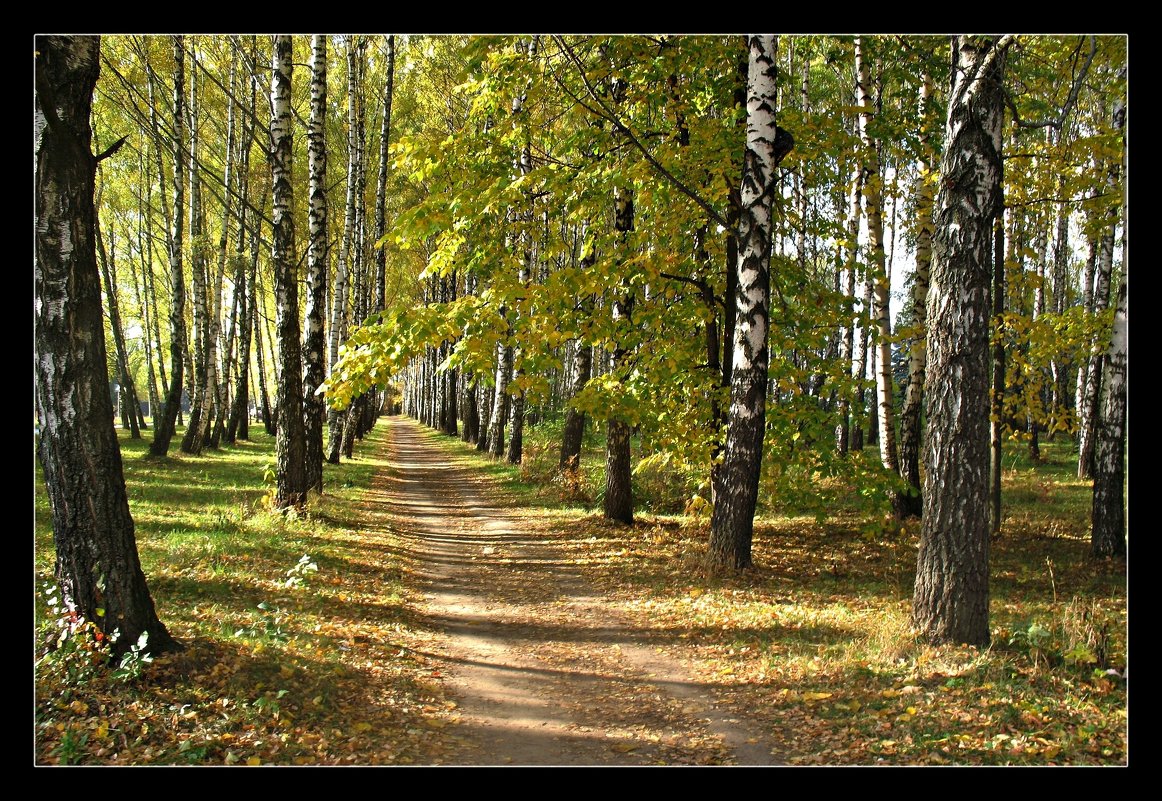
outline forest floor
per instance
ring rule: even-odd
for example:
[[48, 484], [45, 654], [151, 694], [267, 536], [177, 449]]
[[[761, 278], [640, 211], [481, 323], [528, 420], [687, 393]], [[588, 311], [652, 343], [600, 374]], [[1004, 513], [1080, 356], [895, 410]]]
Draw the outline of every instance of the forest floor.
[[[755, 568], [728, 578], [707, 577], [700, 566], [707, 532], [705, 519], [642, 513], [633, 527], [609, 524], [569, 487], [552, 488], [538, 465], [555, 460], [552, 433], [527, 439], [524, 467], [511, 468], [403, 417], [382, 418], [352, 460], [326, 469], [327, 492], [297, 515], [268, 510], [272, 437], [252, 429], [250, 441], [200, 455], [147, 459], [144, 442], [121, 439], [139, 550], [162, 620], [186, 648], [148, 662], [131, 660], [114, 674], [102, 667], [100, 648], [80, 635], [49, 652], [66, 620], [39, 599], [34, 748], [36, 764], [446, 765], [865, 764], [1124, 764], [1128, 763], [1125, 562], [1094, 562], [1086, 557], [1085, 485], [1070, 477], [1069, 454], [1048, 449], [1045, 462], [1006, 471], [1006, 524], [991, 548], [993, 645], [986, 649], [924, 646], [910, 636], [908, 614], [916, 544], [914, 526], [887, 527], [835, 508], [823, 524], [813, 517], [773, 516], [756, 522]], [[43, 492], [37, 492], [37, 584], [47, 587], [52, 563], [51, 522]]]

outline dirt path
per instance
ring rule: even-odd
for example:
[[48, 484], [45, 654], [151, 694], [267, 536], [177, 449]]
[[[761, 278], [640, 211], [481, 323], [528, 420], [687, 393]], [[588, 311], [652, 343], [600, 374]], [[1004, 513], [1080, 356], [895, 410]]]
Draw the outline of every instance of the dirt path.
[[388, 448], [391, 467], [383, 485], [394, 528], [406, 542], [420, 569], [427, 600], [423, 612], [437, 633], [430, 656], [440, 667], [459, 712], [458, 725], [446, 729], [442, 762], [449, 764], [601, 765], [606, 764], [779, 764], [761, 734], [713, 705], [708, 687], [690, 680], [685, 663], [650, 644], [648, 631], [635, 628], [589, 585], [582, 570], [522, 523], [520, 510], [506, 508], [502, 494], [473, 468], [456, 463], [411, 419], [396, 416], [383, 421], [390, 426]]

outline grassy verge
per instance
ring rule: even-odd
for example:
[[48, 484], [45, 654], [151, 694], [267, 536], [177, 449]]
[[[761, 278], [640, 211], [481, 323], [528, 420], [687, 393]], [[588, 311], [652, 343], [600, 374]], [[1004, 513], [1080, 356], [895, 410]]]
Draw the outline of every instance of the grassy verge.
[[[305, 513], [287, 516], [266, 510], [274, 443], [260, 428], [252, 441], [195, 456], [176, 453], [162, 460], [145, 458], [145, 441], [122, 440], [126, 479], [141, 559], [161, 618], [186, 649], [135, 667], [124, 677], [87, 668], [93, 653], [82, 650], [49, 656], [38, 646], [35, 717], [36, 762], [43, 764], [286, 764], [401, 763], [431, 760], [430, 730], [443, 725], [443, 696], [430, 668], [410, 647], [419, 625], [410, 612], [403, 580], [408, 565], [369, 501], [374, 476], [382, 467], [382, 424], [359, 447], [356, 460], [325, 468], [326, 495], [313, 499]], [[41, 642], [54, 623], [45, 608], [43, 588], [51, 577], [53, 556], [50, 515], [39, 475], [36, 504], [37, 625]]]

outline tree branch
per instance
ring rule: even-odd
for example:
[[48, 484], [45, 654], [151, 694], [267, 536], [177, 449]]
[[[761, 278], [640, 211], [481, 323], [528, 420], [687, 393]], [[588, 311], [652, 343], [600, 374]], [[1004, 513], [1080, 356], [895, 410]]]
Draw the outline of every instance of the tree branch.
[[609, 122], [637, 148], [656, 171], [666, 179], [676, 188], [692, 200], [705, 211], [715, 223], [725, 229], [730, 227], [722, 215], [717, 212], [708, 202], [688, 187], [658, 162], [633, 133], [601, 99], [586, 75], [584, 66], [573, 51], [560, 35], [553, 37], [575, 66], [590, 96], [600, 111], [585, 103], [569, 92], [577, 102], [592, 113]]
[[116, 153], [126, 142], [129, 136], [127, 135], [123, 136], [106, 149], [100, 154], [96, 156], [96, 162], [100, 162]]
[[1074, 77], [1067, 97], [1056, 118], [1037, 121], [1027, 121], [1020, 118], [1015, 102], [1008, 90], [1002, 87], [1002, 94], [1007, 105], [1012, 113], [1014, 122], [1019, 128], [1032, 129], [1051, 127], [1057, 131], [1061, 131], [1066, 119], [1077, 101], [1081, 86], [1096, 55], [1096, 39], [1092, 34], [1089, 38], [1090, 49], [1085, 62]]

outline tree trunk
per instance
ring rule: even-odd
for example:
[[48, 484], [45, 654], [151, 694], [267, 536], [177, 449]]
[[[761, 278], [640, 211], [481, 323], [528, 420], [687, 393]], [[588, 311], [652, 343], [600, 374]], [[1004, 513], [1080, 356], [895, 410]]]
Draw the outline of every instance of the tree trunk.
[[[237, 91], [238, 50], [236, 41], [232, 40], [229, 85], [231, 89], [227, 107], [227, 137], [224, 176], [225, 187], [221, 228], [218, 245], [218, 256], [212, 291], [207, 362], [210, 372], [210, 385], [213, 391], [213, 424], [209, 431], [208, 445], [217, 450], [225, 432], [228, 417], [230, 364], [232, 354], [234, 329], [232, 325], [222, 345], [220, 365], [218, 359], [222, 320], [222, 297], [224, 288], [233, 200], [239, 181], [235, 159], [237, 118], [235, 98]], [[232, 297], [232, 307], [237, 308], [237, 292]]]
[[116, 286], [115, 264], [113, 259], [115, 243], [111, 240], [109, 254], [105, 249], [98, 216], [95, 209], [94, 219], [96, 247], [100, 257], [106, 296], [109, 308], [110, 325], [114, 340], [121, 394], [128, 408], [123, 427], [130, 428], [132, 439], [140, 439], [141, 435], [138, 420], [140, 407], [135, 387], [129, 370], [128, 357], [120, 315]]
[[204, 231], [204, 212], [201, 199], [199, 111], [198, 66], [196, 57], [191, 52], [188, 113], [190, 143], [189, 150], [189, 219], [192, 308], [192, 328], [193, 342], [188, 355], [192, 360], [192, 367], [190, 391], [191, 405], [187, 429], [181, 444], [181, 451], [197, 455], [204, 447], [211, 400], [209, 388], [209, 315], [207, 299], [207, 244]]
[[386, 246], [380, 243], [386, 232], [386, 190], [389, 138], [390, 140], [395, 60], [395, 42], [394, 35], [389, 35], [386, 40], [387, 56], [387, 70], [384, 100], [384, 111], [380, 135], [375, 215], [376, 266], [375, 289], [375, 305], [373, 311], [380, 312], [384, 310], [386, 298]]
[[717, 481], [707, 563], [713, 571], [740, 569], [752, 565], [751, 545], [764, 438], [768, 363], [768, 341], [771, 233], [773, 228], [771, 189], [777, 177], [778, 164], [793, 145], [790, 135], [776, 127], [775, 109], [777, 96], [776, 37], [768, 35], [749, 35], [746, 147], [740, 196], [741, 212], [739, 219], [736, 306], [737, 319], [733, 341], [733, 364], [728, 432], [722, 469]]
[[276, 450], [276, 492], [273, 505], [277, 508], [302, 505], [306, 500], [305, 447], [302, 406], [302, 384], [298, 284], [292, 212], [293, 201], [292, 176], [291, 86], [293, 70], [291, 36], [279, 35], [274, 37], [271, 95], [270, 156], [273, 196], [272, 264], [274, 273], [280, 362], [278, 380]]
[[[262, 295], [262, 288], [258, 280], [259, 274], [255, 270], [252, 274], [252, 293], [253, 301], [252, 306], [255, 329], [255, 340], [258, 374], [258, 381], [264, 427], [268, 435], [274, 436], [276, 432], [275, 409], [271, 407], [266, 380], [267, 372], [264, 361], [263, 334], [263, 327], [258, 304]], [[274, 344], [270, 344], [273, 359]]]
[[[1089, 464], [1092, 459], [1092, 447], [1093, 440], [1090, 413], [1086, 403], [1086, 391], [1091, 367], [1089, 353], [1081, 359], [1077, 373], [1075, 393], [1077, 418], [1078, 444], [1078, 478], [1085, 478], [1089, 472]], [[1096, 238], [1090, 236], [1088, 242], [1088, 254], [1084, 270], [1082, 292], [1082, 308], [1086, 315], [1092, 316], [1094, 309], [1094, 286], [1098, 248]], [[1092, 352], [1093, 343], [1091, 338], [1088, 350]]]
[[36, 39], [34, 137], [36, 254], [34, 263], [36, 388], [39, 425], [38, 449], [51, 506], [56, 557], [55, 574], [66, 603], [108, 635], [119, 631], [113, 654], [122, 654], [146, 635], [148, 652], [157, 653], [177, 645], [158, 618], [139, 561], [108, 389], [100, 284], [95, 247], [96, 214], [94, 204], [96, 158], [91, 154], [91, 100], [99, 72], [99, 37], [40, 36]]
[[[861, 110], [859, 117], [860, 136], [864, 149], [866, 212], [871, 254], [871, 272], [874, 295], [873, 313], [876, 330], [876, 393], [878, 413], [878, 439], [883, 467], [894, 472], [900, 472], [896, 446], [894, 416], [894, 382], [891, 369], [891, 329], [889, 304], [890, 278], [885, 256], [883, 217], [883, 184], [876, 145], [871, 138], [869, 127], [871, 123], [873, 103], [867, 60], [863, 53], [862, 37], [855, 37], [855, 55]], [[900, 494], [890, 490], [889, 495], [893, 510], [898, 516], [902, 511]]]
[[925, 376], [926, 338], [926, 307], [929, 284], [933, 229], [932, 224], [932, 211], [934, 195], [933, 173], [935, 153], [927, 121], [929, 117], [930, 98], [933, 89], [930, 75], [925, 72], [920, 89], [919, 114], [924, 132], [922, 136], [924, 147], [918, 170], [919, 175], [916, 193], [916, 234], [915, 257], [916, 265], [912, 290], [912, 310], [911, 325], [914, 331], [909, 347], [908, 383], [901, 418], [900, 449], [900, 475], [908, 481], [911, 488], [909, 494], [901, 498], [901, 512], [906, 516], [920, 517], [923, 509], [922, 492], [919, 467], [921, 443], [921, 414]]
[[1123, 260], [1123, 277], [1119, 287], [1112, 342], [1103, 360], [1104, 400], [1094, 462], [1094, 488], [1093, 492], [1091, 548], [1093, 556], [1098, 558], [1126, 556], [1127, 534], [1124, 503], [1125, 492], [1126, 394], [1128, 316], [1127, 309], [1128, 260]]
[[[495, 389], [489, 426], [489, 451], [495, 457], [499, 457], [503, 454], [504, 432], [507, 421], [507, 417], [509, 397], [507, 391], [512, 369], [512, 347], [503, 343], [498, 343]], [[501, 311], [502, 317], [504, 313], [503, 306]]]
[[[1126, 555], [1128, 532], [1125, 519], [1125, 450], [1127, 442], [1128, 300], [1128, 206], [1125, 189], [1118, 193], [1126, 209], [1124, 221], [1122, 270], [1111, 342], [1103, 360], [1104, 400], [1094, 460], [1094, 485], [1091, 544], [1093, 556], [1101, 558]], [[1115, 104], [1113, 115], [1115, 129], [1121, 134], [1123, 163], [1127, 156], [1124, 131], [1126, 112], [1125, 102], [1120, 99]], [[1112, 213], [1116, 220], [1117, 209]]]
[[[854, 305], [855, 297], [857, 248], [862, 192], [863, 170], [861, 165], [857, 164], [853, 170], [848, 198], [848, 224], [846, 242], [846, 280], [843, 295]], [[836, 433], [836, 448], [839, 453], [845, 455], [851, 446], [851, 425], [852, 421], [851, 404], [852, 390], [846, 389], [840, 401], [839, 415], [840, 419]], [[851, 366], [855, 361], [855, 319], [849, 307], [841, 345], [840, 360], [850, 377]]]
[[170, 323], [170, 361], [169, 384], [161, 419], [155, 423], [154, 438], [149, 449], [151, 456], [166, 456], [175, 431], [175, 423], [181, 407], [184, 371], [183, 356], [186, 349], [186, 333], [184, 315], [185, 289], [182, 259], [184, 188], [185, 184], [183, 159], [184, 143], [184, 41], [180, 34], [173, 37], [174, 67], [174, 110], [173, 123], [174, 153], [173, 172], [174, 196], [171, 233], [169, 239], [170, 290], [171, 298]]
[[309, 246], [307, 260], [307, 296], [305, 313], [307, 328], [304, 340], [303, 411], [305, 450], [304, 480], [306, 488], [323, 493], [323, 430], [326, 412], [324, 401], [316, 392], [325, 377], [325, 326], [327, 279], [329, 265], [327, 241], [326, 154], [325, 122], [327, 102], [327, 36], [314, 34], [312, 41], [310, 116], [308, 127], [309, 217]]
[[478, 397], [477, 404], [479, 412], [479, 420], [477, 432], [476, 447], [478, 451], [485, 452], [489, 450], [489, 437], [492, 407], [492, 394], [487, 384], [482, 381], [478, 381], [477, 393]]
[[952, 85], [948, 106], [941, 186], [936, 206], [935, 237], [928, 306], [929, 329], [927, 374], [928, 420], [925, 455], [924, 509], [913, 600], [913, 623], [920, 636], [932, 643], [951, 642], [986, 646], [989, 642], [989, 551], [988, 483], [989, 349], [992, 222], [1000, 207], [1003, 94], [1001, 79], [1007, 40], [962, 36], [953, 38]]
[[[1093, 476], [1095, 447], [1100, 414], [1100, 399], [1103, 390], [1102, 383], [1104, 379], [1102, 342], [1095, 340], [1091, 346], [1084, 395], [1078, 398], [1082, 421], [1079, 448], [1078, 478], [1089, 478]], [[1097, 264], [1093, 287], [1093, 311], [1096, 316], [1105, 312], [1109, 305], [1115, 240], [1120, 208], [1116, 203], [1107, 206], [1105, 225], [1099, 238]], [[1121, 162], [1113, 160], [1106, 169], [1105, 190], [1111, 195], [1116, 194], [1120, 185]], [[1115, 120], [1121, 106], [1115, 106]]]
[[226, 434], [227, 441], [233, 443], [238, 438], [249, 440], [250, 366], [252, 328], [255, 315], [255, 285], [258, 255], [257, 226], [251, 236], [249, 273], [246, 261], [247, 209], [249, 205], [249, 154], [254, 133], [253, 114], [256, 97], [256, 82], [253, 78], [255, 38], [251, 37], [252, 52], [249, 61], [251, 94], [246, 113], [242, 114], [242, 131], [239, 150], [240, 200], [237, 213], [238, 233], [235, 256], [236, 262], [235, 296], [238, 300], [239, 316], [235, 328], [238, 338], [238, 370], [233, 404]]
[[[580, 458], [583, 442], [585, 422], [585, 413], [576, 409], [571, 404], [566, 408], [559, 467], [563, 470], [577, 470], [580, 466]], [[590, 377], [592, 365], [592, 347], [577, 339], [572, 364], [572, 378], [569, 391], [570, 398], [574, 398], [585, 387]]]
[[990, 400], [990, 511], [991, 531], [994, 535], [1000, 532], [1002, 521], [1002, 475], [1005, 375], [1005, 347], [1002, 333], [1005, 304], [1005, 269], [1004, 194], [1003, 183], [998, 189], [1000, 196], [994, 227], [993, 268], [992, 331], [995, 338], [992, 350], [992, 374]]

